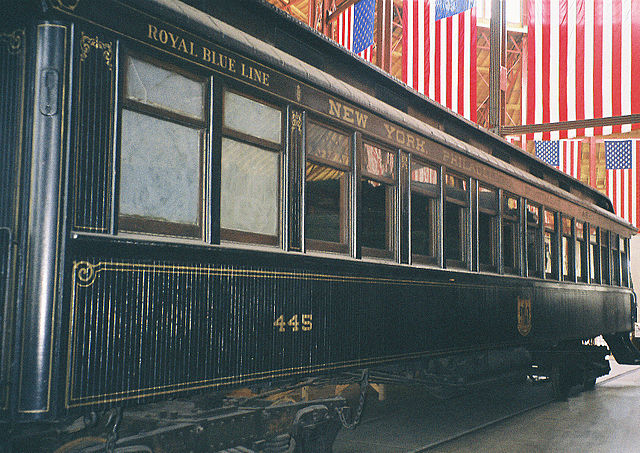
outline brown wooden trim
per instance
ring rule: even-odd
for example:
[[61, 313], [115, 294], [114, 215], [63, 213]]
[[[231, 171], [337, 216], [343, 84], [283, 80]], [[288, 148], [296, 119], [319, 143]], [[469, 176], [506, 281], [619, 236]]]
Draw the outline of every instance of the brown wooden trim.
[[344, 254], [349, 254], [349, 246], [344, 243], [340, 243], [325, 241], [314, 239], [310, 239], [306, 238], [306, 248], [309, 250], [330, 252]]
[[142, 217], [143, 216], [119, 215], [119, 230], [134, 233], [146, 233], [170, 236], [175, 236], [202, 239], [202, 225], [184, 224]]
[[[152, 105], [146, 104], [136, 100], [124, 98], [121, 101], [122, 108], [131, 111], [153, 117], [165, 121], [174, 123], [194, 129], [203, 129], [207, 127], [206, 114], [205, 115], [205, 119], [201, 120], [194, 117], [187, 116], [175, 111]], [[203, 101], [207, 102], [206, 96]]]
[[363, 246], [362, 249], [362, 257], [371, 257], [376, 258], [387, 259], [391, 260], [394, 259], [394, 250], [386, 250], [374, 248]]
[[249, 135], [223, 126], [222, 131], [224, 137], [232, 139], [239, 142], [245, 143], [249, 145], [273, 152], [279, 152], [282, 150], [282, 146], [280, 143], [272, 142]]
[[220, 230], [221, 240], [236, 242], [250, 243], [277, 246], [279, 245], [279, 237], [257, 233], [247, 232], [222, 228]]
[[326, 167], [328, 167], [347, 173], [351, 172], [352, 170], [349, 166], [327, 159], [326, 159], [309, 154], [307, 154], [306, 159], [306, 163], [310, 163]]
[[529, 125], [515, 126], [504, 126], [500, 128], [500, 135], [516, 135], [540, 132], [567, 130], [618, 125], [631, 124], [640, 123], [640, 114], [631, 114], [618, 116], [579, 120], [567, 121], [551, 123], [541, 123]]

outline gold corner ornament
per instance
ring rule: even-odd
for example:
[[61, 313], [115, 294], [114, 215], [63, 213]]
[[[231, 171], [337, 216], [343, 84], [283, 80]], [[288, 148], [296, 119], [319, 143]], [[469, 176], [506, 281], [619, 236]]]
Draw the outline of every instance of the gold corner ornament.
[[297, 112], [293, 111], [291, 117], [291, 131], [293, 132], [298, 131], [301, 135], [302, 131], [302, 114], [301, 112]]
[[76, 277], [78, 282], [78, 286], [84, 287], [88, 287], [92, 285], [95, 281], [97, 274], [100, 269], [96, 269], [100, 265], [95, 265], [90, 263], [86, 261], [82, 261], [74, 263], [74, 269]]
[[74, 11], [77, 7], [81, 1], [82, 0], [49, 0], [50, 4], [55, 8], [62, 9], [68, 11]]
[[518, 331], [522, 336], [526, 336], [530, 333], [532, 325], [532, 321], [531, 298], [526, 298], [518, 297], [517, 302], [517, 311]]
[[80, 46], [81, 46], [80, 61], [84, 61], [88, 56], [92, 48], [103, 51], [103, 56], [107, 67], [112, 71], [113, 65], [113, 46], [111, 42], [105, 42], [100, 40], [98, 36], [92, 37], [82, 32]]
[[4, 45], [7, 46], [9, 53], [13, 54], [17, 54], [21, 52], [23, 48], [25, 33], [24, 29], [20, 29], [14, 31], [10, 33], [4, 33], [0, 32], [0, 48]]

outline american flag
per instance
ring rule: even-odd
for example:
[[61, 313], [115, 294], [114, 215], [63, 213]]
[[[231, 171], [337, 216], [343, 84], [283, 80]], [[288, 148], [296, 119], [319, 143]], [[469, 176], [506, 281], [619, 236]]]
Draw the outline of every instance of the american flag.
[[[640, 45], [640, 0], [529, 0], [526, 117], [526, 124], [548, 123], [625, 115], [640, 112]], [[553, 139], [610, 134], [631, 131], [631, 125], [620, 125], [564, 131], [558, 131], [530, 134], [529, 139]]]
[[338, 43], [357, 54], [362, 58], [370, 62], [372, 61], [373, 40], [375, 9], [375, 0], [361, 0], [357, 3], [349, 7], [338, 16], [337, 25]]
[[638, 166], [638, 148], [640, 147], [639, 140], [605, 140], [606, 164], [606, 184], [607, 194], [612, 201], [615, 209], [616, 214], [638, 227], [640, 224], [637, 193], [637, 189], [640, 183], [638, 179], [639, 174], [637, 170]]
[[582, 144], [582, 140], [555, 140], [553, 141], [535, 141], [536, 156], [543, 160], [548, 164], [557, 168], [576, 179], [580, 179], [580, 163]]
[[[453, 8], [446, 7], [452, 0], [403, 0], [403, 35], [402, 78], [406, 84], [472, 121], [476, 121], [476, 68], [477, 64], [476, 51], [476, 14], [474, 2], [457, 0]], [[450, 16], [447, 13], [456, 13]]]

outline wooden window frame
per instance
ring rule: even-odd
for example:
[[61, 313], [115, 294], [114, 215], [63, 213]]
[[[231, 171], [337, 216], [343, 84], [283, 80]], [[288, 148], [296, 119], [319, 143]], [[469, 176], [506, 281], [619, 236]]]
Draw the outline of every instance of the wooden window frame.
[[[580, 262], [577, 261], [577, 254], [575, 252], [576, 281], [582, 283], [587, 283], [589, 278], [589, 257], [590, 249], [589, 245], [588, 228], [589, 227], [588, 223], [578, 220], [574, 220], [575, 230], [575, 244], [576, 252], [580, 248]], [[578, 232], [578, 224], [582, 225], [583, 236], [582, 241], [579, 237]], [[579, 267], [582, 275], [579, 277], [577, 271]]]
[[[600, 266], [601, 280], [601, 284], [606, 285], [611, 285], [612, 276], [611, 267], [611, 259], [610, 236], [610, 232], [601, 228], [599, 230], [600, 260], [601, 264]], [[606, 262], [606, 273], [603, 265]], [[603, 244], [603, 238], [605, 239]]]
[[[327, 123], [323, 118], [309, 117], [306, 122], [307, 128], [309, 123], [314, 123], [318, 126], [345, 136], [349, 139], [348, 148], [350, 165], [315, 156], [305, 152], [303, 166], [305, 170], [304, 183], [304, 190], [306, 193], [306, 174], [307, 162], [341, 171], [345, 174], [344, 181], [340, 181], [341, 186], [340, 203], [340, 230], [345, 242], [336, 242], [313, 239], [306, 237], [306, 214], [304, 223], [303, 236], [306, 250], [335, 253], [345, 255], [350, 255], [351, 250], [354, 239], [354, 235], [352, 226], [354, 213], [352, 207], [352, 201], [354, 197], [353, 183], [355, 163], [353, 153], [355, 139], [353, 133], [339, 128]], [[309, 149], [309, 137], [305, 130], [305, 150]], [[306, 213], [306, 194], [302, 210]]]
[[[121, 180], [121, 174], [119, 168], [117, 173], [118, 187], [117, 232], [124, 232], [134, 234], [180, 237], [201, 240], [205, 240], [205, 221], [208, 211], [205, 201], [205, 175], [208, 171], [210, 147], [208, 141], [211, 132], [210, 119], [212, 115], [210, 106], [213, 93], [211, 87], [211, 76], [197, 74], [186, 70], [169, 62], [134, 51], [127, 50], [122, 52], [125, 63], [130, 58], [136, 59], [182, 76], [202, 84], [204, 88], [203, 95], [203, 118], [199, 119], [168, 108], [149, 104], [133, 99], [127, 98], [126, 91], [128, 80], [127, 64], [123, 64], [120, 73], [118, 116], [121, 118], [125, 110], [200, 131], [198, 201], [198, 219], [195, 225], [156, 219], [140, 215], [120, 214], [119, 199]], [[121, 124], [119, 134], [121, 141], [123, 132]], [[119, 149], [119, 159], [122, 153], [120, 140]]]
[[[500, 227], [502, 231], [500, 235], [502, 251], [501, 256], [503, 273], [517, 276], [520, 272], [521, 262], [520, 258], [522, 249], [521, 240], [522, 236], [521, 231], [521, 208], [523, 201], [522, 197], [516, 195], [502, 190], [502, 196], [500, 201], [501, 205], [501, 218]], [[513, 226], [513, 261], [514, 266], [505, 266], [504, 245], [506, 237], [505, 232], [505, 224], [509, 224]], [[505, 208], [505, 204], [509, 198], [517, 198], [518, 206], [517, 210], [518, 214], [514, 216], [507, 214], [507, 210]]]
[[[493, 272], [497, 273], [499, 270], [499, 258], [500, 236], [499, 229], [501, 228], [500, 215], [500, 192], [498, 188], [479, 182], [478, 187], [478, 204], [477, 208], [478, 214], [478, 220], [476, 232], [478, 247], [477, 253], [478, 255], [478, 266], [480, 271], [487, 272]], [[482, 262], [482, 257], [480, 251], [480, 241], [481, 243], [480, 233], [481, 215], [489, 216], [490, 220], [490, 231], [491, 241], [489, 253], [491, 263], [487, 264]], [[481, 189], [485, 189], [490, 191], [495, 194], [497, 205], [495, 210], [480, 207], [480, 197]]]
[[[243, 231], [220, 227], [220, 240], [228, 242], [256, 244], [278, 247], [282, 242], [283, 200], [283, 176], [284, 154], [286, 142], [285, 136], [287, 116], [284, 107], [262, 97], [255, 95], [250, 91], [236, 89], [234, 84], [223, 83], [221, 93], [220, 121], [221, 137], [252, 146], [267, 152], [278, 154], [277, 209], [277, 230], [275, 235]], [[256, 137], [224, 126], [225, 102], [225, 92], [230, 92], [236, 95], [264, 105], [280, 112], [280, 143], [274, 142]], [[222, 168], [219, 175], [222, 181]], [[219, 154], [222, 155], [222, 147]]]
[[[590, 283], [602, 284], [601, 254], [600, 245], [600, 228], [595, 226], [591, 225], [589, 231], [589, 246], [590, 262], [593, 266], [593, 271], [589, 269], [590, 276], [589, 277]], [[591, 234], [592, 230], [595, 231], [595, 241], [592, 240]]]
[[[526, 227], [526, 249], [527, 251], [525, 255], [526, 259], [526, 276], [534, 278], [543, 278], [544, 270], [543, 256], [544, 254], [544, 244], [543, 229], [542, 206], [536, 203], [532, 203], [526, 200], [525, 218], [524, 223]], [[536, 263], [534, 268], [536, 272], [536, 275], [530, 275], [529, 256], [529, 231], [533, 231], [536, 240], [535, 241], [536, 248], [533, 253]], [[528, 206], [535, 206], [538, 210], [538, 218], [537, 222], [530, 221], [528, 215]]]
[[[395, 256], [398, 245], [398, 216], [399, 170], [399, 152], [390, 149], [377, 143], [367, 139], [362, 139], [362, 145], [358, 151], [360, 154], [360, 162], [364, 162], [365, 145], [370, 145], [394, 156], [395, 175], [395, 179], [372, 174], [365, 171], [363, 163], [361, 167], [360, 178], [360, 184], [365, 184], [367, 180], [381, 184], [392, 190], [386, 190], [385, 222], [387, 249], [380, 249], [361, 245], [362, 256], [392, 260]], [[361, 195], [359, 209], [363, 210], [364, 206], [364, 202]], [[362, 224], [362, 228], [367, 227]]]
[[[433, 265], [438, 265], [439, 261], [439, 230], [442, 222], [440, 216], [440, 195], [442, 188], [442, 175], [440, 171], [440, 166], [418, 159], [412, 159], [412, 166], [414, 163], [420, 167], [428, 167], [436, 172], [438, 179], [436, 193], [431, 193], [428, 191], [414, 186], [411, 177], [412, 168], [409, 169], [409, 191], [410, 199], [413, 200], [413, 193], [426, 197], [429, 203], [433, 206], [432, 213], [432, 219], [431, 238], [433, 250], [433, 255], [431, 256], [421, 254], [413, 252], [413, 241], [411, 241], [411, 261], [418, 264]], [[413, 231], [413, 221], [411, 221], [409, 236], [411, 239]], [[411, 206], [409, 218], [413, 219], [413, 205], [410, 201]]]
[[[442, 220], [443, 230], [446, 228], [446, 214], [447, 204], [450, 203], [457, 206], [462, 214], [460, 221], [460, 236], [459, 238], [462, 260], [447, 257], [446, 237], [443, 237], [444, 254], [443, 259], [446, 268], [457, 268], [468, 269], [470, 262], [470, 249], [469, 242], [464, 239], [468, 237], [470, 229], [469, 223], [471, 216], [471, 204], [470, 200], [471, 192], [471, 181], [470, 177], [445, 169], [443, 173], [441, 182], [444, 192], [443, 218]], [[446, 181], [447, 175], [463, 180], [466, 184], [466, 200], [462, 201], [457, 198], [448, 196], [448, 191]], [[443, 236], [446, 236], [446, 231], [443, 232]]]
[[[545, 235], [548, 231], [550, 233], [551, 245], [550, 255], [551, 263], [551, 273], [546, 273], [546, 256], [543, 255], [543, 274], [545, 279], [554, 280], [561, 280], [560, 258], [559, 235], [560, 228], [559, 221], [559, 213], [543, 207], [542, 211], [543, 213], [542, 220], [543, 242], [543, 254], [545, 250], [544, 248], [546, 243], [545, 239]], [[545, 217], [547, 212], [552, 214], [554, 221], [554, 229], [550, 229], [546, 225]]]
[[[561, 256], [561, 267], [562, 281], [566, 281], [571, 282], [575, 281], [576, 269], [575, 270], [576, 263], [575, 244], [575, 219], [560, 213], [561, 226], [560, 224], [561, 232], [561, 247], [562, 251]], [[566, 276], [564, 273], [565, 252], [567, 255], [566, 260], [567, 258], [568, 273]], [[569, 220], [569, 232], [565, 232], [565, 220]], [[565, 247], [565, 237], [567, 242], [568, 247]]]

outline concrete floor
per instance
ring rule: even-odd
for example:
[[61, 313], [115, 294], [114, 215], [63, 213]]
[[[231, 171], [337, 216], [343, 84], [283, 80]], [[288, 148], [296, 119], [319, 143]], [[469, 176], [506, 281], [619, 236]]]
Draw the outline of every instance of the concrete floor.
[[594, 392], [576, 392], [565, 402], [552, 402], [550, 384], [514, 383], [493, 388], [477, 393], [440, 401], [417, 389], [389, 388], [387, 401], [375, 402], [375, 394], [370, 395], [369, 404], [365, 409], [361, 425], [354, 431], [342, 430], [334, 446], [334, 453], [396, 453], [422, 451], [426, 446], [446, 440], [483, 425], [489, 426], [429, 450], [437, 452], [640, 452], [640, 367], [620, 366], [612, 362], [612, 374], [600, 379]]

